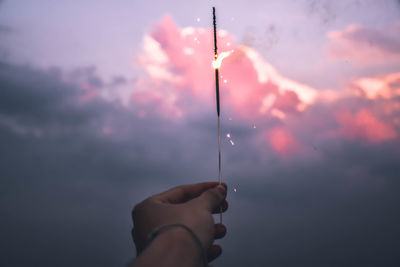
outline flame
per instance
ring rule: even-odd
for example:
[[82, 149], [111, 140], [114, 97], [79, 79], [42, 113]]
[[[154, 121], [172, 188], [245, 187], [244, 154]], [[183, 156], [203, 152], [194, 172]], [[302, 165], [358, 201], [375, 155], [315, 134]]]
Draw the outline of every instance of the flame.
[[214, 69], [219, 69], [221, 67], [222, 61], [225, 58], [229, 56], [232, 52], [233, 51], [226, 51], [228, 52], [223, 52], [218, 55], [216, 55], [216, 59], [212, 62], [212, 65]]

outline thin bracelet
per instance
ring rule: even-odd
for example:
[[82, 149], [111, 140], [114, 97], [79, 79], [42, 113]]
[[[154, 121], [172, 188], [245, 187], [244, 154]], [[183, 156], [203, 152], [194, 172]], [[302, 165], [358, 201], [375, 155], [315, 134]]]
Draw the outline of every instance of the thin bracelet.
[[204, 266], [207, 266], [208, 261], [207, 260], [205, 251], [202, 244], [200, 240], [194, 231], [189, 227], [184, 224], [176, 223], [174, 224], [169, 224], [161, 226], [156, 228], [148, 235], [146, 243], [145, 248], [161, 233], [169, 230], [173, 228], [179, 227], [184, 229], [188, 232], [189, 232], [192, 237], [193, 238], [200, 249], [201, 253], [201, 260], [204, 264]]

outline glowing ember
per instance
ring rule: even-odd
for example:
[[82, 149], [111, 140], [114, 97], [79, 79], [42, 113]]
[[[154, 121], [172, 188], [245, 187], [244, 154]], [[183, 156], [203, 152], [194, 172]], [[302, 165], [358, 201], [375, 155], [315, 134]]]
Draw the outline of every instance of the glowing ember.
[[232, 52], [233, 51], [226, 51], [228, 52], [223, 52], [220, 54], [218, 56], [212, 63], [213, 68], [215, 69], [219, 69], [221, 67], [222, 61], [225, 58], [229, 56]]

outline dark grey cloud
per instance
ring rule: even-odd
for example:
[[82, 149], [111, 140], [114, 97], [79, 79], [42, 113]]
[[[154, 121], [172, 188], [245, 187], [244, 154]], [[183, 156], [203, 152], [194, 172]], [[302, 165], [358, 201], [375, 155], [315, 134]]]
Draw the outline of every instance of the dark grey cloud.
[[[375, 15], [377, 4], [382, 7], [389, 9], [397, 8], [399, 1], [397, 0], [385, 0], [378, 3], [372, 0], [352, 0], [344, 1], [314, 0], [306, 0], [298, 2], [304, 3], [305, 11], [311, 16], [317, 19], [324, 25], [329, 26], [342, 19], [343, 14], [345, 14], [350, 11], [353, 12], [357, 12], [368, 13], [372, 17]], [[383, 13], [381, 15], [383, 16], [388, 15]]]
[[[8, 34], [13, 32], [13, 31], [12, 27], [2, 24], [0, 24], [0, 36], [4, 34]], [[1, 10], [1, 5], [2, 5], [4, 1], [2, 0], [0, 0], [0, 12]]]
[[245, 32], [242, 38], [242, 43], [245, 45], [253, 47], [257, 47], [261, 49], [263, 49], [263, 51], [268, 51], [272, 49], [278, 45], [279, 41], [279, 30], [275, 24], [270, 24], [261, 32], [257, 32], [257, 30], [256, 29], [252, 27], [248, 27]]
[[[2, 213], [0, 232], [1, 266], [122, 266], [134, 256], [134, 247], [129, 234], [131, 225], [130, 210], [134, 203], [150, 195], [175, 185], [214, 179], [216, 175], [216, 118], [211, 112], [175, 122], [163, 118], [154, 114], [143, 118], [136, 116], [134, 110], [96, 98], [83, 103], [79, 101], [83, 91], [76, 85], [84, 79], [94, 86], [106, 86], [114, 83], [101, 80], [93, 67], [76, 70], [73, 82], [64, 82], [62, 69], [43, 70], [1, 63], [0, 68], [0, 205]], [[314, 140], [309, 132], [319, 130], [317, 125], [299, 132], [310, 151], [306, 157], [283, 159], [275, 155], [265, 143], [259, 142], [260, 132], [269, 126], [258, 125], [254, 130], [248, 122], [223, 120], [223, 133], [231, 133], [235, 146], [223, 139], [223, 176], [229, 187], [230, 210], [223, 218], [229, 229], [227, 237], [223, 240], [224, 254], [214, 265], [219, 266], [398, 266], [400, 262], [398, 254], [400, 233], [399, 198], [400, 155], [396, 141], [374, 144], [338, 139]], [[113, 81], [119, 85], [127, 82], [121, 76]], [[323, 106], [309, 111], [324, 114]], [[104, 125], [110, 127], [110, 132], [103, 132]]]
[[316, 15], [317, 15], [323, 24], [329, 24], [335, 21], [335, 20], [337, 16], [337, 10], [333, 4], [335, 2], [324, 0], [321, 1], [309, 0], [306, 2], [306, 6], [309, 14]]
[[[151, 126], [145, 121], [138, 122], [138, 118], [111, 104], [95, 100], [82, 104], [78, 102], [82, 90], [72, 84], [62, 82], [58, 70], [40, 71], [28, 67], [14, 66], [2, 62], [0, 66], [0, 121], [1, 151], [0, 156], [1, 190], [1, 208], [4, 219], [1, 224], [1, 247], [4, 253], [0, 265], [5, 266], [69, 266], [74, 265], [99, 266], [122, 265], [134, 255], [133, 245], [129, 236], [130, 226], [130, 210], [134, 203], [156, 190], [152, 183], [160, 183], [160, 179], [172, 179], [168, 182], [173, 184], [174, 170], [164, 162], [174, 151], [161, 150], [162, 142], [174, 144], [161, 133], [145, 134]], [[114, 132], [112, 138], [102, 133], [103, 125], [110, 122], [121, 128], [121, 132]], [[154, 118], [153, 123], [165, 128], [164, 123]], [[98, 257], [106, 253], [105, 257]]]
[[4, 25], [0, 25], [0, 35], [3, 34], [8, 34], [13, 32], [13, 29], [11, 27]]
[[400, 34], [400, 29], [393, 28], [394, 32], [392, 32], [382, 31], [370, 28], [364, 28], [362, 27], [354, 31], [345, 33], [344, 37], [357, 43], [361, 43], [376, 47], [384, 51], [397, 54], [400, 53], [400, 39], [397, 34]]
[[[9, 55], [9, 53], [4, 44], [4, 38], [15, 32], [15, 30], [11, 27], [7, 25], [1, 24], [0, 25], [0, 60], [6, 59]], [[2, 3], [0, 1], [0, 8], [1, 10], [1, 5]]]

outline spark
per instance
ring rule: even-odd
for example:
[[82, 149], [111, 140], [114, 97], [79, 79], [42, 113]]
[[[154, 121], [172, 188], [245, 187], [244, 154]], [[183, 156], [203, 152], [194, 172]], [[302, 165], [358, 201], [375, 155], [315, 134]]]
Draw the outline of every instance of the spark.
[[227, 80], [226, 79], [222, 82], [227, 83]]
[[233, 190], [236, 194], [237, 190], [235, 187]]
[[225, 51], [227, 52], [223, 52], [218, 55], [212, 63], [213, 68], [215, 69], [219, 69], [221, 66], [223, 59], [229, 56], [232, 52], [233, 51]]
[[200, 18], [197, 18], [196, 21], [199, 22], [200, 22]]
[[232, 44], [229, 42], [227, 42], [227, 46], [230, 46]]
[[254, 123], [253, 128], [254, 129], [256, 129], [256, 125]]
[[227, 133], [226, 136], [233, 147], [235, 144], [234, 142], [231, 138], [231, 134], [229, 133]]

